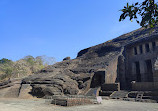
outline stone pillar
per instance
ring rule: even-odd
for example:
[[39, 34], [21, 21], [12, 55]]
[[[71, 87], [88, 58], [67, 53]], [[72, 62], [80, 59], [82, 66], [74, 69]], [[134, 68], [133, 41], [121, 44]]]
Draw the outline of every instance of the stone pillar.
[[134, 56], [135, 55], [135, 51], [133, 46], [132, 50], [132, 54], [130, 55]]
[[123, 55], [120, 55], [118, 58], [118, 63], [117, 76], [117, 82], [120, 82], [120, 85], [121, 89], [124, 89], [126, 86], [125, 71], [125, 59]]
[[137, 48], [137, 54], [140, 54], [140, 50], [139, 45], [135, 48]]
[[134, 61], [132, 64], [132, 78], [130, 79], [135, 80], [136, 80], [136, 67]]
[[158, 82], [158, 56], [154, 64], [154, 72], [153, 77], [154, 75], [153, 79], [154, 77], [154, 82]]
[[158, 41], [155, 41], [156, 45], [157, 47], [158, 45]]
[[146, 53], [145, 44], [142, 44], [143, 54], [145, 54]]
[[153, 50], [152, 43], [153, 42], [149, 42], [149, 50], [152, 51]]
[[140, 62], [140, 67], [141, 79], [142, 82], [145, 82], [146, 80], [145, 67], [145, 63], [142, 59]]

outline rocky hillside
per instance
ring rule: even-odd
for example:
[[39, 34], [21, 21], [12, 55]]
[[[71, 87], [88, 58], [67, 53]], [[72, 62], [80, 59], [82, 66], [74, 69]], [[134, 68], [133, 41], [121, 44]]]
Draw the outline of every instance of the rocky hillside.
[[117, 72], [117, 65], [119, 56], [121, 56], [125, 45], [138, 39], [142, 39], [148, 37], [146, 36], [157, 34], [158, 30], [157, 26], [155, 29], [147, 29], [141, 28], [132, 32], [122, 35], [114, 39], [98, 45], [81, 50], [78, 54], [76, 58], [72, 60], [70, 59], [64, 59], [64, 61], [56, 63], [56, 64], [49, 66], [45, 68], [39, 73], [35, 75], [28, 76], [27, 78], [23, 79], [20, 87], [22, 88], [26, 84], [31, 86], [30, 94], [37, 97], [42, 97], [52, 95], [58, 95], [69, 94], [73, 95], [78, 94], [85, 94], [88, 90], [90, 87], [91, 82], [93, 74], [99, 70], [104, 70], [106, 73], [106, 83], [111, 83], [116, 82]]
[[[59, 62], [42, 70], [38, 75], [34, 75], [27, 78], [22, 81], [22, 84], [31, 84], [33, 89], [32, 92], [35, 96], [36, 95], [38, 91], [38, 95], [37, 96], [65, 94], [84, 94], [90, 87], [91, 79], [94, 73], [98, 71], [99, 70], [105, 70], [108, 76], [107, 77], [107, 82], [115, 82], [116, 78], [117, 75], [116, 74], [118, 57], [123, 53], [124, 47], [127, 43], [135, 41], [135, 40], [144, 38], [149, 35], [157, 34], [158, 28], [152, 29], [145, 29], [141, 28], [139, 29], [134, 31], [123, 35], [114, 39], [98, 45], [81, 50], [78, 54], [76, 59], [71, 60], [67, 59], [61, 62]], [[110, 76], [115, 74], [116, 76], [112, 76]]]

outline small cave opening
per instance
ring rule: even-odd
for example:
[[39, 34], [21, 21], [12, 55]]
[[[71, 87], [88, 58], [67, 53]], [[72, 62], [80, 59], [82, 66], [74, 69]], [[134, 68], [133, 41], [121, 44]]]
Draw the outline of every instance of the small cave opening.
[[99, 71], [97, 72], [96, 72], [92, 78], [91, 84], [90, 87], [93, 88], [98, 87], [105, 83], [105, 71]]
[[38, 87], [39, 88], [34, 88], [30, 91], [32, 92], [28, 92], [33, 96], [36, 96], [38, 98], [43, 98], [45, 95], [42, 90], [42, 88]]

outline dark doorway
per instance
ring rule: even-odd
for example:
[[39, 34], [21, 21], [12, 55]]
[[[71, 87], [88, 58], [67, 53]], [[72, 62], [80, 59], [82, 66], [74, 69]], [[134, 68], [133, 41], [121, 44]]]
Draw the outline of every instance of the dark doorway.
[[143, 48], [142, 45], [139, 46], [140, 54], [144, 53], [143, 52]]
[[139, 62], [135, 62], [136, 70], [136, 80], [137, 82], [141, 82], [141, 77], [140, 70], [140, 66]]
[[105, 83], [105, 71], [99, 71], [95, 73], [93, 77], [91, 82], [91, 86], [89, 87], [93, 88], [98, 87]]
[[154, 51], [156, 47], [156, 42], [152, 42], [152, 46], [153, 50]]
[[149, 44], [147, 43], [145, 44], [146, 52], [149, 52], [150, 51]]
[[136, 56], [137, 54], [137, 49], [138, 48], [134, 47], [134, 52]]
[[152, 64], [151, 60], [146, 60], [145, 63], [146, 61], [146, 65], [147, 71], [146, 69], [147, 73], [147, 78], [148, 82], [153, 82], [153, 75], [152, 68]]

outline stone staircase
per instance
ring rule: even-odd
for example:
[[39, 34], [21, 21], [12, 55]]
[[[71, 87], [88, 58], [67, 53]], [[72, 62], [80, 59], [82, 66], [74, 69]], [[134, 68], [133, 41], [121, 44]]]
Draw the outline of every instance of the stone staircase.
[[[135, 98], [135, 101], [143, 101], [143, 100], [151, 99], [152, 100], [154, 97], [151, 96], [151, 95], [146, 95], [144, 92], [138, 92], [136, 98]], [[156, 97], [155, 98], [156, 98]]]
[[110, 96], [111, 99], [115, 99], [126, 98], [128, 97], [128, 93], [130, 92], [127, 91], [117, 91], [113, 92]]
[[135, 100], [137, 101], [141, 101], [143, 97], [144, 92], [139, 92], [137, 95]]
[[95, 88], [91, 88], [87, 91], [86, 96], [95, 96], [99, 94], [100, 88], [101, 87], [97, 87]]
[[131, 101], [142, 102], [148, 102], [157, 103], [158, 101], [158, 92], [156, 91], [131, 91], [130, 93], [129, 91], [128, 98], [123, 99], [126, 100], [130, 101], [129, 100]]

